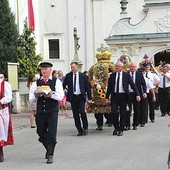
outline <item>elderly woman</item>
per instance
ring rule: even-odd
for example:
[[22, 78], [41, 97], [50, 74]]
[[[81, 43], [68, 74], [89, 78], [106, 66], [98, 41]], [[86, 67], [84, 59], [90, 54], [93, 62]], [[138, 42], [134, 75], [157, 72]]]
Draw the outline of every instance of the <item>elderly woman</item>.
[[4, 158], [3, 147], [7, 145], [12, 145], [14, 144], [12, 130], [12, 124], [10, 116], [9, 104], [12, 100], [12, 92], [11, 85], [6, 81], [4, 81], [4, 75], [2, 74], [0, 74], [0, 128], [1, 126], [0, 131], [0, 162], [3, 162]]

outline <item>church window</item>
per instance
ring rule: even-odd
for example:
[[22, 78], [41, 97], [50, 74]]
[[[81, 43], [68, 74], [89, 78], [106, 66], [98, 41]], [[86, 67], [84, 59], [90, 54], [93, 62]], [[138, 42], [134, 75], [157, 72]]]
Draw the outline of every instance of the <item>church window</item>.
[[60, 57], [60, 52], [59, 43], [59, 39], [49, 39], [49, 59], [59, 59]]

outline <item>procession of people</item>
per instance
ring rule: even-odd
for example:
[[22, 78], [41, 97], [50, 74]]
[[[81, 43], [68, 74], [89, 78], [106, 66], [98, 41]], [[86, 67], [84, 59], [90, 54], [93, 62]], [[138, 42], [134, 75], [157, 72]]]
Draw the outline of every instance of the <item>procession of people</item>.
[[[87, 112], [95, 115], [97, 127], [96, 130], [103, 131], [104, 117], [106, 118], [106, 124], [111, 127], [113, 136], [123, 136], [124, 131], [127, 131], [131, 129], [137, 130], [139, 126], [144, 127], [147, 122], [155, 123], [155, 103], [157, 99], [160, 106], [161, 117], [170, 114], [170, 71], [168, 63], [164, 63], [158, 73], [151, 70], [153, 66], [149, 60], [140, 63], [141, 68], [137, 68], [137, 64], [133, 62], [126, 64], [119, 59], [113, 66], [107, 58], [106, 60], [98, 56], [98, 61], [100, 66], [91, 67], [86, 74], [80, 72], [77, 61], [70, 64], [71, 71], [64, 76], [61, 70], [53, 72], [53, 64], [49, 62], [44, 62], [40, 63], [41, 75], [29, 84], [29, 98], [30, 104], [35, 106], [33, 116], [35, 117], [36, 127], [32, 116], [31, 127], [35, 127], [39, 137], [38, 141], [42, 143], [45, 149], [45, 157], [47, 160], [47, 164], [53, 163], [54, 152], [57, 141], [57, 127], [59, 108], [61, 106], [63, 98], [65, 97], [67, 102], [70, 102], [74, 121], [77, 132], [77, 136], [83, 136], [88, 134], [88, 128], [89, 126]], [[5, 81], [3, 75], [0, 75], [1, 86], [0, 95], [1, 117], [0, 124], [3, 128], [0, 129], [0, 162], [3, 162], [4, 158], [3, 147], [7, 145], [13, 145], [12, 126], [9, 111], [9, 104], [12, 99], [12, 91], [9, 83]], [[106, 63], [105, 65], [101, 64], [101, 58]], [[97, 68], [98, 70], [96, 74], [93, 73]], [[110, 57], [110, 53], [107, 53], [107, 57]], [[158, 91], [158, 97], [156, 97], [156, 91]], [[98, 73], [102, 70], [104, 70], [101, 74]], [[104, 65], [105, 69], [101, 69]], [[4, 127], [4, 119], [6, 123]], [[55, 75], [51, 73], [56, 73]]]

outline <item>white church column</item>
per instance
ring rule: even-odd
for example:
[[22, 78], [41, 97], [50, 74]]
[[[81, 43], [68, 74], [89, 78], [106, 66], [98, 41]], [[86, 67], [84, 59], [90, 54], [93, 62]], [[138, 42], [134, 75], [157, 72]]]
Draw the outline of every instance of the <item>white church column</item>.
[[94, 50], [95, 50], [101, 46], [101, 43], [103, 43], [104, 31], [104, 9], [103, 4], [104, 6], [104, 1], [102, 0], [93, 0], [93, 5], [92, 3], [93, 7], [92, 9], [93, 11], [93, 30], [94, 36], [93, 34], [94, 38]]

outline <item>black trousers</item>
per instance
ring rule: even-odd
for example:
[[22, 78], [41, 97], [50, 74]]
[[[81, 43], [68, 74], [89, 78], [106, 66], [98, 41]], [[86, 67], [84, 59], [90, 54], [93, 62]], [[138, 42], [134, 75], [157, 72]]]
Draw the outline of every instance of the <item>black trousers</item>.
[[139, 124], [142, 124], [140, 125], [147, 123], [148, 119], [148, 99], [147, 98], [143, 98], [141, 95], [141, 99], [139, 109]]
[[111, 114], [109, 113], [104, 113], [104, 116], [106, 120], [106, 124], [113, 124], [113, 120], [111, 120]]
[[162, 115], [164, 115], [168, 113], [169, 111], [169, 106], [170, 102], [169, 104], [170, 98], [170, 88], [169, 87], [164, 89], [163, 88], [159, 88], [158, 91], [160, 102], [160, 108]]
[[45, 113], [37, 113], [36, 116], [37, 133], [39, 136], [39, 141], [43, 143], [50, 144], [55, 144], [56, 142], [57, 131], [58, 115], [58, 110], [57, 112]]
[[113, 117], [113, 122], [114, 128], [118, 130], [119, 131], [123, 131], [125, 123], [125, 119], [126, 107], [128, 99], [126, 94], [124, 93], [120, 93], [118, 94], [114, 93], [111, 100], [111, 109], [112, 113], [111, 113]]
[[130, 93], [133, 106], [134, 115], [133, 118], [133, 124], [131, 125], [136, 126], [138, 126], [139, 122], [139, 116], [140, 102], [139, 103], [136, 99], [136, 97], [135, 93]]
[[[150, 120], [154, 120], [155, 118], [155, 111], [153, 99], [153, 96], [151, 92], [147, 93], [148, 104], [149, 108], [149, 116]], [[147, 123], [147, 120], [146, 121]]]
[[102, 127], [103, 125], [103, 121], [104, 117], [103, 119], [104, 116], [106, 119], [108, 124], [110, 124], [110, 122], [111, 124], [110, 117], [109, 113], [95, 113], [94, 115], [96, 119], [96, 123], [98, 127]]
[[98, 127], [102, 127], [103, 125], [103, 114], [101, 113], [95, 113], [94, 115], [96, 119], [96, 123]]
[[126, 109], [125, 118], [126, 116], [125, 121], [125, 127], [130, 127], [131, 125], [130, 119], [132, 111], [132, 103], [130, 99], [127, 103], [128, 109]]
[[[130, 118], [132, 112], [133, 114], [133, 121], [132, 126], [138, 126], [139, 122], [139, 114], [140, 104], [141, 103], [137, 102], [135, 93], [131, 92], [133, 93], [130, 93], [131, 101], [128, 101], [128, 105], [129, 109], [130, 110], [126, 111], [126, 126], [130, 126]], [[133, 110], [132, 108], [133, 105]]]
[[155, 92], [156, 100], [154, 103], [154, 106], [155, 110], [158, 110], [160, 106], [160, 100], [158, 92]]
[[[79, 133], [81, 133], [84, 131], [82, 130], [88, 129], [88, 123], [87, 116], [85, 110], [85, 102], [82, 95], [74, 95], [72, 101], [71, 100], [71, 105], [73, 113], [74, 121], [75, 121], [75, 125]], [[81, 122], [82, 120], [82, 124]]]

